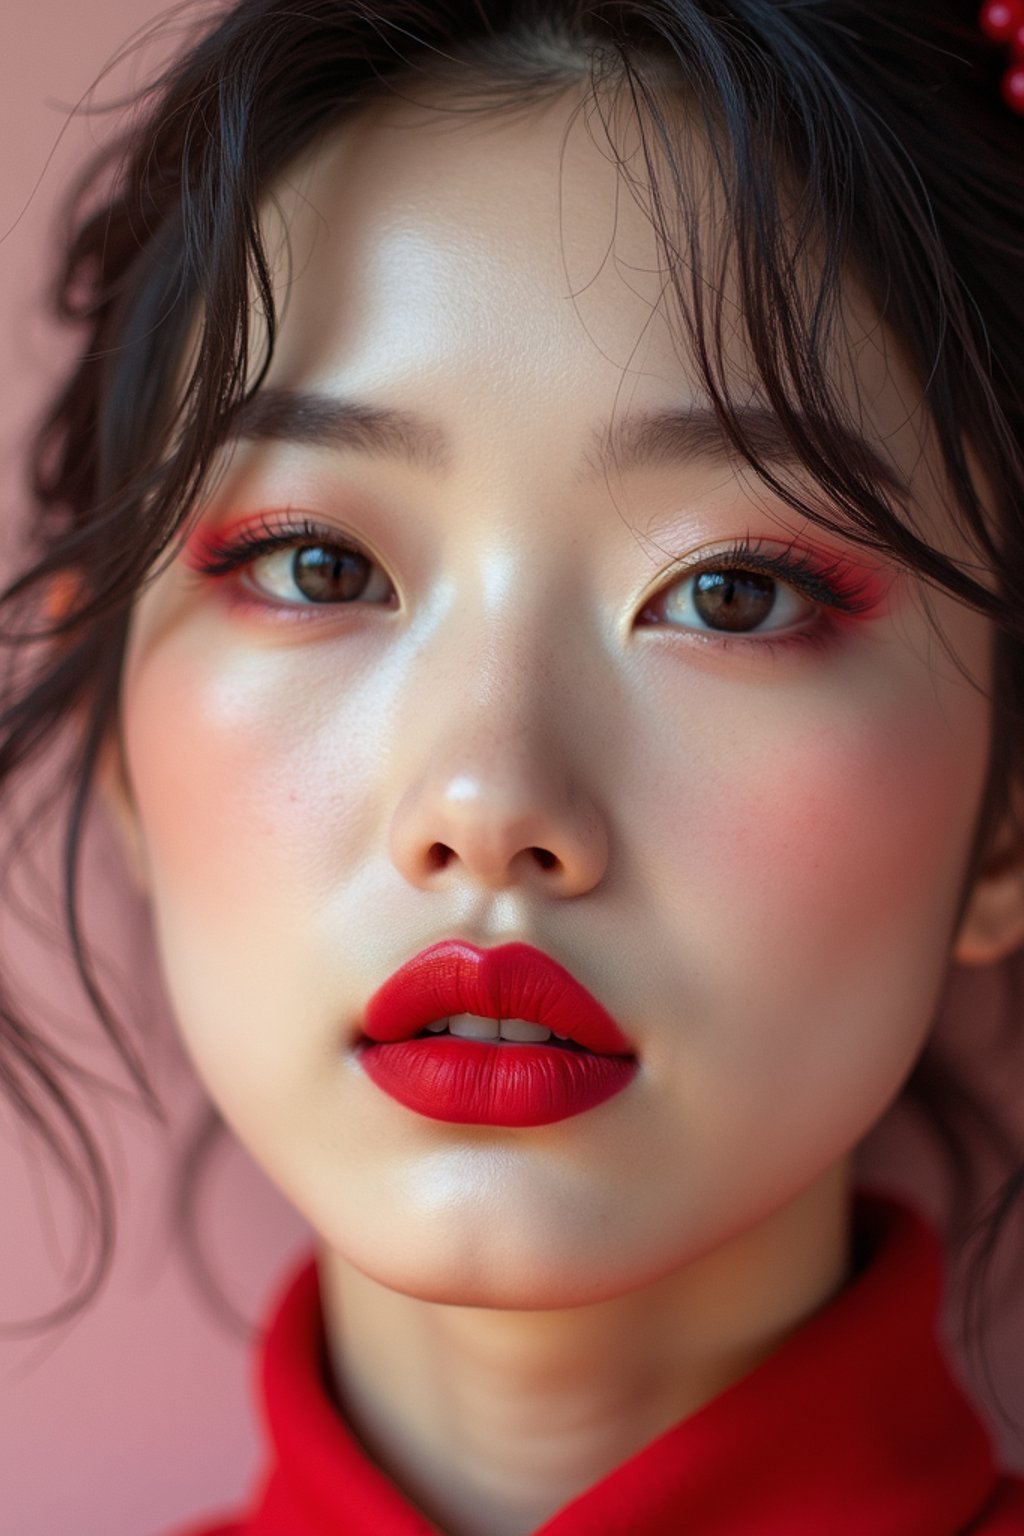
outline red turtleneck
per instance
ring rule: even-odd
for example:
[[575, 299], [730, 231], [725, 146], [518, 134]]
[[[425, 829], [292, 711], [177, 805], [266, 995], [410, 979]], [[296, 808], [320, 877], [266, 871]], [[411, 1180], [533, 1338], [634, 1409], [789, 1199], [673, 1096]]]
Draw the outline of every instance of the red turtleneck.
[[[969, 1536], [1024, 1536], [1024, 1481], [997, 1474], [987, 1433], [951, 1374], [935, 1336], [941, 1288], [941, 1249], [935, 1233], [910, 1208], [886, 1196], [860, 1191], [854, 1206], [856, 1273], [845, 1287], [748, 1375], [651, 1443], [553, 1515], [534, 1536]], [[315, 1262], [308, 1258], [288, 1278], [264, 1333], [258, 1361], [271, 1454], [249, 1509], [178, 1536], [438, 1536], [438, 1530], [370, 1459], [345, 1423], [328, 1386], [327, 1357]]]

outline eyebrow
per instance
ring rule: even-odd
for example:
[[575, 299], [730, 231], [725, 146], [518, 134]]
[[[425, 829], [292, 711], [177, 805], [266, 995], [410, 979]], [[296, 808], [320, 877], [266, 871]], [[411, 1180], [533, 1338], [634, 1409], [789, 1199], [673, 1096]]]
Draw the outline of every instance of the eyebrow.
[[323, 394], [268, 388], [243, 401], [229, 417], [225, 439], [272, 440], [358, 451], [376, 457], [397, 458], [412, 465], [443, 473], [448, 469], [450, 457], [447, 438], [442, 428], [409, 413]]
[[[686, 409], [644, 413], [622, 419], [601, 438], [597, 450], [597, 466], [606, 472], [611, 466], [621, 473], [639, 467], [703, 459], [745, 461], [711, 406], [696, 406]], [[778, 416], [764, 407], [748, 405], [731, 409], [730, 415], [752, 455], [766, 464], [806, 467]], [[867, 475], [903, 499], [912, 497], [909, 485], [895, 465], [857, 431], [838, 423], [830, 425], [830, 435], [837, 440], [846, 459], [862, 468]], [[806, 418], [796, 417], [798, 424], [806, 431]]]
[[[452, 466], [450, 441], [440, 424], [400, 410], [313, 392], [266, 388], [240, 404], [229, 419], [225, 439], [274, 440], [360, 452], [371, 456], [392, 458], [442, 475]], [[711, 406], [698, 406], [632, 414], [593, 432], [586, 462], [593, 473], [624, 472], [643, 467], [686, 463], [702, 459], [733, 461], [743, 459]], [[730, 413], [754, 456], [768, 464], [801, 466], [802, 462], [780, 419], [769, 409], [749, 404]], [[859, 465], [881, 485], [907, 500], [911, 490], [894, 465], [857, 431], [840, 426], [834, 429], [846, 456]]]

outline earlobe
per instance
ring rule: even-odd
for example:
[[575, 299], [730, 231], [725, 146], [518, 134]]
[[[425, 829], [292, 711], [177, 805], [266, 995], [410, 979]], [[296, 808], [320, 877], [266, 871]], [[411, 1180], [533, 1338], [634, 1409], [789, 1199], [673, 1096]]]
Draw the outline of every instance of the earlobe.
[[951, 960], [962, 965], [981, 966], [1000, 962], [1024, 944], [1024, 834], [1016, 822], [1007, 822], [1002, 829], [991, 854], [974, 881], [951, 951]]
[[96, 771], [96, 786], [101, 802], [109, 813], [117, 835], [117, 839], [133, 882], [139, 891], [144, 893], [149, 891], [149, 873], [140, 823], [129, 783], [119, 731], [115, 728], [109, 735], [99, 755]]

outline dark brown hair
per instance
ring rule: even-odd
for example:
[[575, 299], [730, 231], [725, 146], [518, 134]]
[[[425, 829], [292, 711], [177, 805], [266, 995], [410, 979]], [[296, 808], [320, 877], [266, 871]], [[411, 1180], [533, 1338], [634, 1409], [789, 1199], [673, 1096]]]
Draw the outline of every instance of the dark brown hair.
[[[148, 1106], [161, 1112], [138, 1047], [99, 987], [82, 937], [77, 905], [77, 863], [100, 750], [116, 726], [121, 664], [132, 602], [149, 574], [171, 555], [239, 402], [258, 390], [275, 343], [276, 310], [258, 219], [269, 182], [332, 125], [380, 93], [429, 90], [451, 110], [514, 109], [581, 82], [615, 151], [614, 102], [629, 109], [642, 137], [645, 193], [703, 385], [737, 451], [764, 481], [807, 517], [884, 554], [988, 616], [997, 631], [991, 764], [962, 899], [1020, 780], [1024, 714], [1024, 236], [1024, 126], [998, 99], [999, 58], [974, 27], [975, 5], [801, 0], [244, 0], [213, 15], [179, 57], [136, 102], [123, 132], [86, 171], [68, 208], [55, 309], [81, 336], [79, 356], [50, 405], [34, 445], [26, 566], [2, 596], [3, 635], [13, 657], [1, 700], [0, 785], [19, 783], [72, 718], [81, 723], [66, 751], [63, 903], [72, 950], [88, 999]], [[851, 452], [848, 411], [830, 374], [843, 280], [854, 272], [919, 378], [944, 460], [954, 510], [989, 584], [923, 542], [870, 461]], [[77, 1296], [43, 1323], [86, 1305], [108, 1270], [113, 1242], [113, 1190], [99, 1147], [67, 1084], [83, 1071], [16, 1008], [8, 989], [0, 993], [0, 1079], [16, 1109], [46, 1142], [96, 1218], [95, 1266]], [[1024, 1180], [1024, 1148], [933, 1039], [904, 1090], [926, 1115], [950, 1176], [952, 1232], [966, 1238], [978, 1216], [978, 1133], [1005, 1170], [996, 1199], [976, 1234], [983, 1266]], [[739, 284], [754, 379], [833, 513], [780, 482], [745, 435], [725, 378], [721, 294], [726, 265]], [[723, 249], [702, 246], [674, 103], [684, 98], [704, 129], [730, 217]], [[179, 1222], [191, 1246], [195, 1179], [220, 1122], [212, 1109], [181, 1168]], [[66, 612], [48, 621], [45, 602], [62, 578], [74, 596]], [[992, 495], [983, 508], [965, 456], [968, 443]], [[1016, 988], [1007, 991], [1007, 1041], [1021, 1034]]]

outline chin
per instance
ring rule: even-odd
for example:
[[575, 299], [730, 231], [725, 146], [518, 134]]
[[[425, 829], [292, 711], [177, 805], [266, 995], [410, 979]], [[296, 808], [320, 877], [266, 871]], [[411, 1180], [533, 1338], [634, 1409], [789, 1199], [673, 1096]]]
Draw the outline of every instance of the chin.
[[344, 1258], [374, 1283], [416, 1299], [438, 1305], [506, 1311], [546, 1311], [581, 1307], [627, 1294], [650, 1282], [652, 1275], [615, 1273], [595, 1256], [584, 1259], [579, 1249], [567, 1252], [563, 1243], [557, 1252], [516, 1253], [504, 1246], [500, 1256], [482, 1249], [472, 1260], [447, 1248], [443, 1254], [410, 1252], [409, 1247], [400, 1255], [360, 1254], [347, 1243], [340, 1250]]

